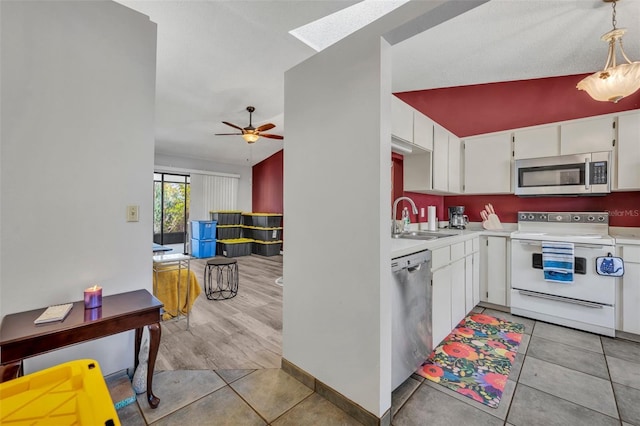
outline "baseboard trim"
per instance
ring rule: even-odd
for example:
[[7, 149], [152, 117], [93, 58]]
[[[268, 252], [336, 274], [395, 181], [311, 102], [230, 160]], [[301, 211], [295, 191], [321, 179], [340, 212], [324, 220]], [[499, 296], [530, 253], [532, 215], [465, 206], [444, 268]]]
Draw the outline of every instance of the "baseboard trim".
[[375, 415], [329, 386], [315, 378], [315, 377], [282, 357], [281, 366], [282, 370], [290, 375], [344, 411], [359, 422], [366, 426], [391, 426], [391, 413], [389, 409], [380, 419]]

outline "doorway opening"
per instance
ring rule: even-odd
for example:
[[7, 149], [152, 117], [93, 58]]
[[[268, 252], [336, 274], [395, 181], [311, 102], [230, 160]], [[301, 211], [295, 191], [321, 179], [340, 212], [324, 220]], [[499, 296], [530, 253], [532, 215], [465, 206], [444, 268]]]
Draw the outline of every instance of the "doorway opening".
[[190, 180], [190, 176], [186, 175], [163, 173], [154, 173], [154, 229], [153, 242], [162, 245], [171, 245], [182, 244], [186, 253], [187, 233], [187, 226], [189, 218]]

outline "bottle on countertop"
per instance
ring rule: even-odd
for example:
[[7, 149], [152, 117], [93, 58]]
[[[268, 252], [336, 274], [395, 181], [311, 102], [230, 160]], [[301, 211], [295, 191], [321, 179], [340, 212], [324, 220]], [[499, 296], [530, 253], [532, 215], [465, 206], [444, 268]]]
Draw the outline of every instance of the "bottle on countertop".
[[409, 212], [407, 207], [405, 207], [402, 212], [402, 217], [403, 231], [407, 232], [408, 230], [409, 232], [410, 224], [410, 219]]

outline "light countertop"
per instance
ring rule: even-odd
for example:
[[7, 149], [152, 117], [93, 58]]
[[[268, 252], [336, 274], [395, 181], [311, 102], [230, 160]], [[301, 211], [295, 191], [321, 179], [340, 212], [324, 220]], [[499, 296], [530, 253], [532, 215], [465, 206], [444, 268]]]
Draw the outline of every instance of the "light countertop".
[[640, 245], [640, 228], [628, 227], [609, 227], [609, 234], [615, 238], [616, 244], [629, 244]]

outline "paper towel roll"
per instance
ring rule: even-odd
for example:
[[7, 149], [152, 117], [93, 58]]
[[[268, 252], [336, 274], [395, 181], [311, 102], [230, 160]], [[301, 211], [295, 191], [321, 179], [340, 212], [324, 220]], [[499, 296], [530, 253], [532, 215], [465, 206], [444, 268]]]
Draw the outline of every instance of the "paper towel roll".
[[436, 211], [436, 207], [434, 206], [428, 206], [427, 210], [428, 230], [433, 231], [437, 230], [436, 229], [437, 224]]

